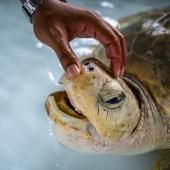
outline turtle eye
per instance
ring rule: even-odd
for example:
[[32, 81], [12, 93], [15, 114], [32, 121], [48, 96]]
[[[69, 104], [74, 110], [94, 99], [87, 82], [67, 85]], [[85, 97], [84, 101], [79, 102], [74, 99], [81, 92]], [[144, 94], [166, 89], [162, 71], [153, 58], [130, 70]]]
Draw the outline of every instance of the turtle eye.
[[117, 97], [113, 97], [105, 101], [106, 103], [111, 104], [117, 104], [121, 102], [123, 99], [124, 101], [125, 96], [122, 92], [121, 94], [116, 96]]
[[121, 106], [124, 102], [126, 97], [124, 93], [122, 91], [121, 93], [115, 94], [108, 93], [106, 94], [100, 94], [98, 100], [98, 101], [100, 104], [101, 105], [106, 108], [109, 109], [115, 109]]

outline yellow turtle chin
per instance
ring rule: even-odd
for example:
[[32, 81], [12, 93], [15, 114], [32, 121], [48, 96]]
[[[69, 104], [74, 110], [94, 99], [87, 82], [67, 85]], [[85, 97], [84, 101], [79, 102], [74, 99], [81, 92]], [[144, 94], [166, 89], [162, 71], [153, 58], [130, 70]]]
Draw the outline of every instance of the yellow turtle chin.
[[73, 134], [82, 138], [87, 139], [90, 137], [90, 136], [87, 130], [86, 131], [86, 127], [88, 124], [88, 120], [81, 114], [75, 111], [74, 107], [71, 104], [68, 98], [66, 91], [60, 91], [50, 94], [46, 102], [46, 109], [49, 117], [52, 121], [53, 122], [55, 127], [59, 129], [59, 128], [62, 129], [64, 134], [63, 135]]
[[[54, 123], [57, 134], [60, 128], [62, 131], [62, 136], [72, 136], [72, 138], [78, 138], [77, 142], [81, 140], [85, 140], [92, 143], [101, 142], [107, 142], [111, 143], [117, 141], [123, 140], [123, 139], [131, 134], [136, 127], [139, 121], [140, 117], [140, 113], [138, 103], [135, 97], [127, 85], [120, 79], [115, 79], [102, 68], [100, 64], [96, 61], [90, 59], [82, 64], [82, 73], [74, 79], [69, 79], [65, 74], [61, 80], [65, 89], [65, 91], [56, 92], [50, 95], [47, 100], [46, 105], [46, 109], [50, 118]], [[64, 143], [60, 136], [57, 135], [59, 140]]]

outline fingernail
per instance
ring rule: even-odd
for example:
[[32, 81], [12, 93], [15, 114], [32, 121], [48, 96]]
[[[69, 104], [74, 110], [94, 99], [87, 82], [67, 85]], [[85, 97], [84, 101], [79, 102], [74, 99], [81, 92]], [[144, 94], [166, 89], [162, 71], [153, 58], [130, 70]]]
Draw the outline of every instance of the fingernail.
[[80, 70], [78, 66], [76, 64], [73, 64], [69, 65], [66, 69], [66, 71], [69, 77], [72, 78], [80, 74]]
[[112, 71], [115, 78], [119, 77], [121, 73], [120, 66], [118, 65], [114, 65]]
[[124, 74], [125, 69], [123, 67], [120, 74], [122, 77]]

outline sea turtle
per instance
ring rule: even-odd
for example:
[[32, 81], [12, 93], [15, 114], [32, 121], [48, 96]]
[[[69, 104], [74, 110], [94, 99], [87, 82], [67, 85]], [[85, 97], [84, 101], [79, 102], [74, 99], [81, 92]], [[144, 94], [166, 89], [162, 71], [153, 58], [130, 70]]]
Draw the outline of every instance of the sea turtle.
[[100, 46], [95, 48], [93, 54], [88, 58], [82, 61], [82, 73], [74, 79], [70, 79], [65, 75], [60, 79], [66, 90], [53, 93], [49, 96], [46, 102], [46, 109], [50, 118], [53, 122], [54, 126], [54, 131], [59, 141], [68, 147], [79, 151], [99, 153], [137, 154], [146, 152], [157, 149], [163, 149], [164, 151], [153, 167], [153, 169], [169, 170], [170, 168], [170, 141], [170, 51], [170, 12], [170, 8], [156, 10], [145, 12], [119, 20], [121, 30], [126, 37], [128, 50], [128, 60], [124, 76], [115, 80], [111, 75], [109, 67], [110, 63], [105, 55], [104, 48]]

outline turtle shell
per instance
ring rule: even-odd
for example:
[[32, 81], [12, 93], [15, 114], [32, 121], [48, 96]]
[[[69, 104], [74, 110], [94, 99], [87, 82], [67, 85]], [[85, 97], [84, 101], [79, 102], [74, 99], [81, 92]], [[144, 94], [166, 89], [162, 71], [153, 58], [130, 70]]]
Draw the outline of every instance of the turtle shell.
[[[170, 11], [170, 7], [168, 8], [159, 10], [155, 10], [141, 13], [128, 17], [119, 20], [120, 24], [120, 28], [125, 37], [127, 42], [128, 54], [128, 60], [125, 72], [130, 74], [134, 76], [143, 83], [143, 84], [148, 90], [155, 101], [158, 107], [159, 111], [166, 115], [170, 116]], [[97, 58], [101, 60], [106, 60], [104, 56], [105, 54], [103, 48], [98, 48], [93, 55]], [[108, 61], [102, 61], [108, 66]]]

